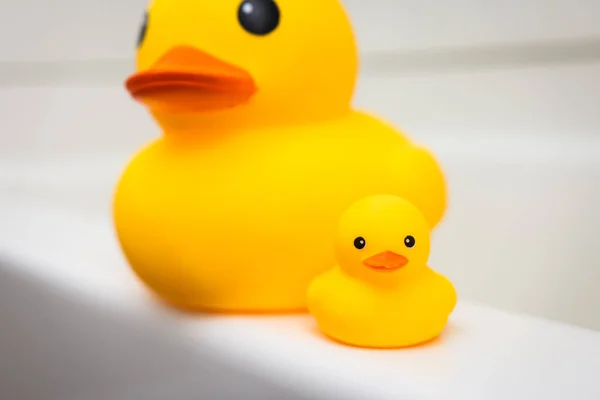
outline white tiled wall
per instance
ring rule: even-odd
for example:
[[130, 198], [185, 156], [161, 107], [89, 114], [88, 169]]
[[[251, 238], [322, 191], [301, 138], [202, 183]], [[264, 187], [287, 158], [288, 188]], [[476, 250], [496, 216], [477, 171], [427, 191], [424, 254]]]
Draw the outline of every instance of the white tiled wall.
[[[358, 33], [361, 46], [365, 51], [390, 50], [420, 50], [426, 48], [477, 46], [508, 43], [565, 40], [600, 36], [600, 26], [597, 22], [600, 6], [597, 0], [495, 0], [491, 1], [451, 0], [345, 0]], [[103, 1], [83, 0], [2, 0], [2, 12], [0, 16], [0, 33], [3, 43], [0, 61], [25, 61], [121, 58], [129, 56], [147, 0], [107, 0]]]
[[[600, 329], [600, 292], [596, 290], [600, 276], [600, 156], [600, 2], [596, 0], [469, 1], [464, 0], [347, 0], [363, 52], [363, 66], [355, 103], [387, 118], [436, 151], [447, 172], [452, 196], [448, 217], [437, 234], [431, 263], [454, 279], [463, 298], [553, 318]], [[74, 0], [0, 0], [0, 41], [0, 184], [23, 185], [37, 181], [58, 189], [60, 180], [70, 179], [69, 170], [86, 168], [91, 160], [114, 159], [121, 160], [159, 131], [141, 108], [128, 99], [121, 84], [129, 70], [136, 33], [146, 0], [108, 1]], [[116, 165], [112, 164], [110, 174], [78, 183], [80, 189], [107, 201]], [[32, 165], [52, 161], [41, 176]]]

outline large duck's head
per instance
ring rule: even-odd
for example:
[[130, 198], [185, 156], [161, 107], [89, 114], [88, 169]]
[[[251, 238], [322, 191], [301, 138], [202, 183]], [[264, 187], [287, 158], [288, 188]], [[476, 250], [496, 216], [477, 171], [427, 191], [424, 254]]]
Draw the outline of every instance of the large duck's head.
[[146, 105], [162, 125], [175, 129], [180, 128], [223, 126], [259, 126], [273, 124], [301, 122], [334, 117], [348, 110], [354, 88], [357, 70], [356, 48], [351, 26], [347, 16], [338, 0], [154, 0], [148, 9], [139, 38], [137, 60], [137, 72], [126, 80], [126, 87], [134, 98]]

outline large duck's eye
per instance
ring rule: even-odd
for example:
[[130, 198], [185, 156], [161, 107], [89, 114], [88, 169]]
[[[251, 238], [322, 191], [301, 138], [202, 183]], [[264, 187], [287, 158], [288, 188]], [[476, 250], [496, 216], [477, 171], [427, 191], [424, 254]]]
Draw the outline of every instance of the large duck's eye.
[[280, 18], [280, 10], [274, 0], [244, 0], [240, 5], [238, 11], [238, 20], [242, 27], [249, 33], [257, 35], [267, 35], [276, 29], [279, 24]]
[[356, 239], [355, 237], [354, 244], [353, 242], [355, 248], [359, 250], [361, 250], [365, 248], [366, 246], [366, 240], [362, 237], [357, 237]]
[[139, 35], [138, 33], [137, 45], [138, 49], [142, 45], [146, 36], [148, 28], [148, 21], [149, 17], [147, 11], [144, 16], [142, 24], [140, 28]]

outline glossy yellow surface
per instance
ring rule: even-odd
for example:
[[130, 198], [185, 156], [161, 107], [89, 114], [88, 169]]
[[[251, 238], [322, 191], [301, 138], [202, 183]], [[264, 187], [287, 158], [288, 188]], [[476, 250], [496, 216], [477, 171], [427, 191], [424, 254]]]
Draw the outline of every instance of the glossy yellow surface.
[[[429, 341], [441, 333], [456, 303], [456, 292], [450, 281], [427, 266], [430, 248], [429, 226], [418, 209], [405, 199], [388, 195], [376, 195], [355, 202], [343, 215], [338, 226], [335, 243], [337, 266], [316, 278], [308, 290], [308, 307], [325, 334], [343, 343], [364, 347], [389, 348], [410, 346]], [[357, 237], [363, 239], [364, 248], [360, 249], [354, 246]], [[369, 260], [377, 260], [375, 269]]]
[[441, 221], [446, 205], [445, 182], [438, 164], [427, 150], [413, 146], [403, 134], [377, 119], [349, 108], [356, 77], [356, 48], [348, 18], [337, 0], [277, 0], [281, 13], [281, 25], [271, 34], [259, 37], [248, 34], [237, 23], [237, 9], [241, 1], [155, 0], [150, 7], [148, 33], [138, 53], [138, 71], [144, 71], [174, 46], [191, 46], [250, 73], [258, 90], [248, 103], [236, 107], [192, 113], [177, 113], [149, 107], [164, 133], [134, 156], [119, 181], [114, 202], [114, 219], [119, 241], [132, 269], [159, 297], [182, 307], [229, 311], [282, 311], [306, 309], [306, 290], [311, 280], [335, 263], [331, 244], [337, 222], [344, 209], [359, 198], [376, 193], [390, 193], [408, 198], [422, 209], [431, 227]]

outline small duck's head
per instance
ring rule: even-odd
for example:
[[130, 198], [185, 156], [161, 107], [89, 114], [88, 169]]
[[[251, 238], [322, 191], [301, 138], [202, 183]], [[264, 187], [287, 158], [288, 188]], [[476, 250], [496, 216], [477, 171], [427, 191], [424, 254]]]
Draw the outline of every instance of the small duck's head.
[[348, 111], [357, 75], [357, 58], [355, 41], [349, 19], [338, 0], [153, 0], [147, 11], [138, 39], [137, 72], [127, 79], [126, 87], [134, 98], [147, 106], [160, 123], [167, 126], [200, 125], [204, 128], [232, 125], [249, 126], [300, 122], [332, 117]]
[[377, 195], [360, 200], [349, 207], [341, 218], [338, 227], [336, 241], [336, 255], [338, 264], [343, 271], [358, 278], [374, 282], [393, 282], [418, 272], [427, 265], [430, 249], [430, 229], [423, 215], [413, 204], [402, 198], [389, 195]]

